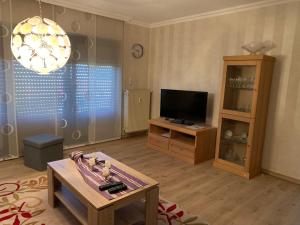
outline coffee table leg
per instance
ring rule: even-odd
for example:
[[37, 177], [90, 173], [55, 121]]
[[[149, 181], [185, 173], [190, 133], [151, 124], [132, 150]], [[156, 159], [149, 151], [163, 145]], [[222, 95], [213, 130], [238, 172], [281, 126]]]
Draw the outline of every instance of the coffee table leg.
[[145, 224], [148, 225], [157, 225], [157, 215], [158, 211], [159, 195], [159, 188], [157, 187], [154, 188], [149, 190], [146, 194], [145, 211], [146, 209], [145, 216]]
[[114, 225], [114, 208], [113, 206], [109, 206], [98, 211], [98, 210], [91, 206], [89, 206], [88, 209], [88, 225]]
[[48, 202], [50, 206], [54, 208], [57, 204], [57, 200], [54, 194], [57, 189], [59, 185], [59, 181], [56, 180], [54, 176], [54, 170], [49, 167], [47, 168], [48, 182]]

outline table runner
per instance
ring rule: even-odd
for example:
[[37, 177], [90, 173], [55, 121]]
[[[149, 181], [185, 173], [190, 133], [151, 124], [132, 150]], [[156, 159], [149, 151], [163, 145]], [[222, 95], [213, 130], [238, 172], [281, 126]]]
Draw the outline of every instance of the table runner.
[[[98, 171], [92, 171], [88, 165], [87, 159], [90, 157], [84, 155], [83, 152], [74, 152], [70, 154], [70, 158], [74, 161], [78, 170], [81, 174], [86, 183], [108, 200], [111, 200], [121, 196], [134, 190], [136, 190], [147, 185], [148, 184], [135, 177], [127, 173], [121, 169], [112, 164], [110, 170], [111, 175], [110, 181], [120, 181], [127, 185], [128, 189], [124, 191], [120, 192], [116, 194], [111, 194], [107, 191], [100, 191], [99, 186], [107, 183], [107, 182], [102, 175], [102, 171], [103, 167], [99, 164], [95, 165], [94, 168]], [[101, 160], [98, 156], [97, 161]]]

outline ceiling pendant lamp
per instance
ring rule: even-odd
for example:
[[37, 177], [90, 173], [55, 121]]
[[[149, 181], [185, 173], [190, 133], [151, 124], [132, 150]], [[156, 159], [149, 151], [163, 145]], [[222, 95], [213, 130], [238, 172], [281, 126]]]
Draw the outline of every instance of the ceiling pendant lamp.
[[48, 74], [63, 67], [67, 62], [71, 53], [71, 46], [69, 38], [64, 30], [55, 22], [49, 19], [42, 17], [41, 0], [38, 0], [40, 8], [40, 16], [37, 16], [23, 20], [14, 28], [11, 39], [11, 50], [16, 59], [26, 68], [34, 71], [40, 74]]

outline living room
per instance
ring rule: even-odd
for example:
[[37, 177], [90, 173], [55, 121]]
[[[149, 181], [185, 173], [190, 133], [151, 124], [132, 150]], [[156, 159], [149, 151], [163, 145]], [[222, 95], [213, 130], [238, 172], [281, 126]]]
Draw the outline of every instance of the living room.
[[211, 0], [164, 1], [152, 0], [101, 1], [57, 0], [1, 0], [0, 5], [0, 61], [0, 225], [17, 224], [86, 224], [121, 225], [230, 224], [243, 225], [300, 224], [300, 170], [299, 166], [300, 82], [300, 0], [239, 0], [233, 1]]

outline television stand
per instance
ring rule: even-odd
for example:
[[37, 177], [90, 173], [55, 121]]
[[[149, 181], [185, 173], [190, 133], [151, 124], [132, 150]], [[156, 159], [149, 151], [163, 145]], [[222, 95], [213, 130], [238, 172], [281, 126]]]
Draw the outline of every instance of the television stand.
[[173, 156], [181, 160], [185, 161], [189, 163], [196, 164], [213, 158], [215, 150], [216, 134], [217, 129], [213, 127], [207, 125], [199, 127], [194, 127], [183, 124], [177, 124], [161, 118], [156, 119], [152, 119], [149, 121], [148, 146], [152, 148], [168, 154]]

